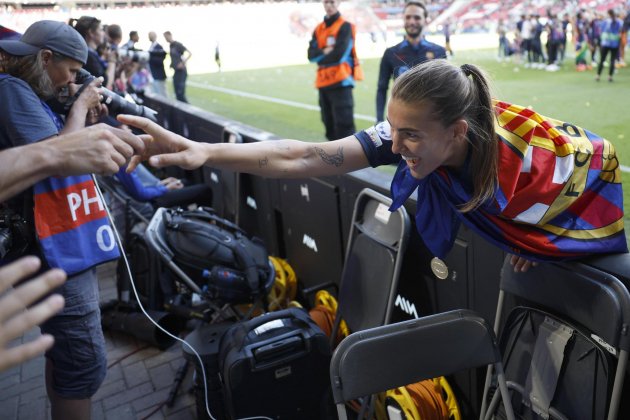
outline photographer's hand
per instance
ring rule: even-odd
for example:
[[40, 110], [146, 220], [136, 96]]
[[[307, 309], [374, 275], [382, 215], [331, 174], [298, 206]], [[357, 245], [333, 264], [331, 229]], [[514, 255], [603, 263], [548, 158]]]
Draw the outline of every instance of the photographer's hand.
[[76, 133], [60, 137], [50, 141], [51, 154], [58, 157], [60, 161], [55, 175], [70, 175], [87, 173], [108, 174], [115, 174], [121, 166], [125, 165], [132, 156], [144, 152], [144, 144], [142, 140], [128, 131], [112, 127], [105, 124], [98, 124], [80, 131], [80, 135]]
[[206, 149], [209, 144], [194, 142], [167, 130], [146, 118], [127, 115], [119, 115], [117, 120], [123, 123], [140, 129], [146, 132], [150, 136], [142, 136], [145, 141], [145, 149], [143, 153], [133, 156], [127, 168], [127, 172], [133, 171], [140, 162], [148, 159], [151, 166], [158, 167], [162, 167], [175, 165], [189, 170], [198, 168], [205, 164], [207, 159], [207, 153]]
[[[29, 281], [25, 282], [15, 289], [4, 293], [0, 299], [0, 371], [23, 362], [40, 354], [52, 346], [54, 339], [49, 335], [43, 335], [30, 342], [9, 348], [7, 346], [11, 340], [15, 339], [52, 316], [64, 307], [63, 297], [57, 294], [52, 295], [36, 305], [28, 307], [33, 303], [49, 292], [62, 285], [66, 278], [65, 272], [55, 268]], [[36, 273], [41, 264], [37, 257], [25, 257], [0, 269], [0, 294], [6, 291], [18, 282]]]
[[133, 156], [144, 153], [144, 145], [143, 140], [129, 132], [103, 124], [99, 124], [78, 131], [74, 133], [66, 134], [28, 145], [6, 149], [0, 152], [0, 202], [10, 198], [41, 180], [51, 176], [61, 176], [93, 173], [104, 174], [113, 174]]
[[[101, 103], [101, 96], [99, 88], [104, 80], [100, 77], [92, 80], [82, 91], [72, 106], [68, 115], [65, 126], [62, 132], [66, 133], [74, 131], [85, 126], [86, 122], [90, 124], [96, 123], [100, 117], [104, 107]], [[70, 84], [69, 89], [70, 95], [74, 95], [82, 85]]]

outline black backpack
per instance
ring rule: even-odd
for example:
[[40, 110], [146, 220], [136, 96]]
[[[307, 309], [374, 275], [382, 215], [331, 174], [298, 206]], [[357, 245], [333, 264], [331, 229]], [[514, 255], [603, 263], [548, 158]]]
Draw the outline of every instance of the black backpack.
[[175, 208], [166, 210], [163, 214], [166, 236], [165, 240], [174, 255], [174, 261], [210, 298], [230, 303], [243, 303], [252, 301], [257, 297], [267, 293], [275, 278], [275, 273], [268, 259], [268, 252], [260, 239], [248, 237], [245, 232], [233, 223], [220, 217], [210, 208], [200, 208], [190, 211]]

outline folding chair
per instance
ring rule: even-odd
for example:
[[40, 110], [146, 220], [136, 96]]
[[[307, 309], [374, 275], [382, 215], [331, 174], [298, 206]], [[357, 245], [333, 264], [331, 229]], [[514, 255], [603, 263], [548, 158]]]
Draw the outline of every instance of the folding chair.
[[330, 371], [333, 398], [337, 406], [339, 418], [343, 420], [347, 419], [344, 402], [363, 396], [372, 394], [419, 381], [484, 365], [492, 364], [498, 373], [499, 388], [509, 420], [514, 419], [510, 400], [495, 336], [489, 324], [480, 316], [469, 310], [456, 310], [408, 321], [382, 326], [353, 333], [342, 341], [333, 354]]
[[[548, 263], [533, 267], [527, 272], [514, 273], [507, 257], [501, 273], [499, 296], [496, 313], [494, 330], [497, 335], [502, 320], [504, 301], [507, 294], [522, 298], [559, 317], [580, 325], [593, 334], [597, 335], [617, 352], [618, 358], [613, 386], [610, 395], [607, 418], [611, 420], [617, 417], [630, 345], [630, 338], [628, 325], [630, 321], [630, 295], [627, 288], [618, 278], [599, 269], [579, 262], [561, 263]], [[482, 405], [482, 413], [486, 410], [487, 396], [492, 375], [492, 367], [488, 368]], [[554, 413], [549, 406], [549, 412], [559, 418], [563, 417], [562, 413]], [[492, 402], [487, 411], [492, 412], [494, 408]]]
[[354, 332], [389, 323], [395, 299], [403, 256], [410, 233], [410, 220], [404, 206], [392, 213], [388, 210], [392, 203], [391, 199], [373, 190], [365, 188], [359, 194], [355, 202], [338, 298], [339, 303], [330, 343], [334, 342], [341, 319], [345, 321], [350, 331]]

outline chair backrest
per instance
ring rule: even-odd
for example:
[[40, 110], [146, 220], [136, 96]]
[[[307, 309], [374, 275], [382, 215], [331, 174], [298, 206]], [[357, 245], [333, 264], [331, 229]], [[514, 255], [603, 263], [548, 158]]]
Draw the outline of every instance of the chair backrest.
[[353, 333], [342, 341], [333, 354], [330, 371], [335, 403], [339, 403], [423, 380], [497, 362], [501, 359], [497, 348], [494, 334], [489, 324], [480, 316], [469, 310], [457, 310], [373, 328]]
[[508, 420], [513, 420], [514, 416], [495, 335], [491, 327], [484, 318], [471, 310], [456, 310], [356, 332], [345, 338], [336, 349], [331, 360], [330, 372], [333, 396], [341, 420], [346, 419], [345, 401], [403, 386], [423, 380], [481, 366], [492, 365], [497, 371], [499, 390], [495, 395], [502, 398]]
[[346, 322], [351, 331], [357, 331], [385, 324], [389, 322], [394, 302], [403, 255], [409, 236], [410, 228], [410, 220], [404, 206], [392, 213], [388, 209], [391, 204], [391, 199], [373, 190], [365, 189], [359, 193], [355, 203], [342, 276], [340, 283], [338, 313]]
[[501, 272], [500, 289], [505, 292], [524, 299], [541, 306], [555, 314], [578, 323], [597, 335], [616, 348], [630, 349], [630, 332], [627, 327], [630, 322], [630, 295], [625, 285], [614, 276], [594, 267], [579, 262], [547, 263], [532, 268], [526, 272], [515, 273], [507, 260]]
[[[616, 419], [620, 402], [630, 346], [630, 294], [625, 284], [616, 277], [602, 269], [607, 263], [598, 267], [580, 262], [546, 263], [532, 268], [526, 272], [514, 272], [507, 257], [501, 273], [499, 301], [495, 321], [495, 331], [498, 331], [501, 321], [504, 298], [506, 293], [529, 301], [533, 306], [538, 307], [572, 323], [580, 325], [590, 333], [596, 335], [617, 353], [617, 366], [608, 405], [608, 420]], [[627, 255], [609, 256], [608, 261], [618, 273], [630, 273], [630, 259]], [[482, 412], [484, 412], [491, 373], [489, 368], [486, 379]]]

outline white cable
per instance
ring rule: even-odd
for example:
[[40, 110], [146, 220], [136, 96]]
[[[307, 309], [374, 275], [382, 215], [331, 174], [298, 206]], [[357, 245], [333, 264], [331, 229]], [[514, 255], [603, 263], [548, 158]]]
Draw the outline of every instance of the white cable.
[[[202, 372], [204, 387], [204, 396], [206, 412], [212, 420], [217, 420], [212, 415], [209, 407], [208, 398], [207, 378], [205, 368], [202, 359], [198, 353], [187, 341], [172, 334], [157, 323], [146, 311], [142, 304], [135, 286], [135, 284], [128, 260], [121, 240], [114, 222], [113, 218], [105, 200], [95, 175], [91, 174], [92, 179], [94, 183], [100, 199], [105, 209], [121, 254], [124, 261], [125, 265], [136, 300], [143, 314], [161, 331], [170, 337], [180, 342], [191, 350], [198, 360]], [[251, 420], [255, 419], [274, 420], [265, 416], [256, 416], [237, 419], [238, 420]]]

